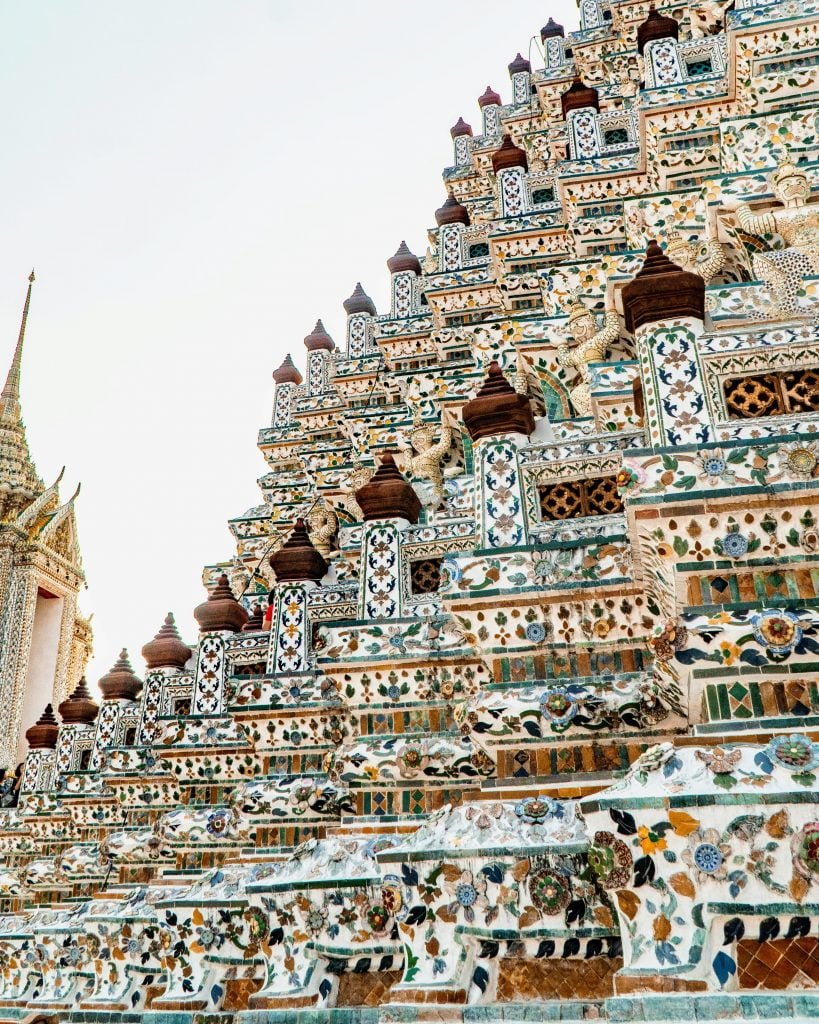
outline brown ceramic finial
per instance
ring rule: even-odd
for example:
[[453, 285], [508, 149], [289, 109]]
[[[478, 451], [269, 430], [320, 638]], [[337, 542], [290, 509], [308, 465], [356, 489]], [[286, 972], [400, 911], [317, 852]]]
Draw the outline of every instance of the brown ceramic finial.
[[104, 699], [118, 699], [134, 701], [141, 690], [142, 682], [135, 674], [130, 663], [127, 650], [123, 649], [118, 659], [110, 671], [100, 678], [99, 686]]
[[314, 546], [310, 538], [303, 519], [298, 518], [286, 542], [270, 556], [270, 563], [275, 573], [277, 581], [281, 583], [286, 582], [320, 581], [328, 570], [328, 564]]
[[575, 77], [569, 88], [561, 97], [561, 106], [564, 120], [571, 110], [589, 108], [599, 111], [599, 95], [597, 90], [592, 87], [585, 85], [579, 77]]
[[396, 253], [387, 260], [387, 265], [391, 274], [407, 271], [411, 271], [417, 275], [421, 275], [421, 266], [419, 260], [409, 249], [405, 241], [402, 240]]
[[401, 473], [392, 454], [388, 452], [383, 455], [381, 463], [374, 475], [366, 484], [355, 492], [356, 500], [362, 510], [364, 522], [386, 518], [401, 518], [413, 523], [418, 521], [422, 507], [420, 500], [409, 482]]
[[500, 147], [491, 155], [493, 169], [496, 174], [504, 169], [519, 166], [528, 170], [528, 160], [524, 150], [516, 146], [510, 135], [504, 134]]
[[487, 85], [485, 92], [478, 98], [478, 103], [481, 108], [488, 106], [501, 104], [501, 96]]
[[661, 15], [652, 5], [649, 10], [648, 16], [640, 25], [637, 30], [638, 53], [643, 54], [646, 45], [651, 41], [668, 38], [678, 39], [679, 33], [679, 24], [673, 17]]
[[148, 669], [169, 668], [183, 669], [192, 654], [191, 649], [184, 644], [177, 630], [173, 614], [168, 613], [161, 628], [154, 638], [143, 646], [142, 653], [147, 665]]
[[360, 282], [356, 286], [351, 296], [343, 302], [343, 308], [348, 315], [366, 313], [372, 315], [376, 315], [376, 309], [372, 300], [364, 291]]
[[647, 248], [643, 269], [621, 290], [626, 330], [632, 332], [642, 325], [680, 317], [690, 317], [704, 321], [705, 297], [705, 284], [702, 277], [684, 270], [670, 260], [656, 240], [651, 240]]
[[472, 440], [512, 433], [530, 435], [535, 429], [534, 418], [529, 397], [515, 391], [506, 378], [496, 360], [490, 364], [483, 384], [473, 399], [463, 406], [462, 417]]
[[56, 749], [59, 727], [53, 712], [52, 704], [48, 703], [38, 721], [27, 730], [25, 735], [30, 749]]
[[85, 677], [83, 676], [72, 694], [59, 705], [58, 711], [64, 723], [69, 724], [78, 724], [91, 725], [96, 719], [99, 707], [91, 697]]
[[251, 632], [262, 631], [264, 628], [264, 613], [260, 605], [257, 603], [252, 606], [250, 617], [242, 628], [242, 632]]
[[446, 200], [442, 206], [435, 211], [435, 218], [438, 226], [442, 226], [448, 224], [460, 223], [467, 226], [471, 223], [467, 208], [455, 199], [454, 195], [450, 192]]
[[508, 70], [511, 77], [518, 73], [527, 72], [531, 72], [531, 64], [529, 60], [523, 57], [519, 51], [512, 62], [508, 66]]
[[282, 363], [272, 374], [274, 382], [278, 384], [289, 383], [293, 383], [297, 385], [302, 383], [302, 375], [294, 364], [289, 353], [288, 353]]
[[222, 573], [206, 601], [195, 608], [194, 616], [202, 633], [226, 631], [236, 632], [242, 629], [248, 618], [247, 612], [236, 599], [231, 589], [227, 575]]
[[560, 37], [564, 37], [565, 35], [564, 27], [560, 24], [554, 21], [553, 17], [549, 17], [546, 25], [540, 31], [542, 42], [549, 38]]
[[332, 351], [335, 347], [333, 339], [326, 330], [320, 318], [313, 329], [313, 331], [304, 338], [304, 344], [308, 351], [314, 351], [321, 350]]
[[455, 125], [450, 129], [450, 133], [453, 139], [457, 137], [466, 135], [471, 136], [473, 135], [473, 131], [470, 125], [464, 121], [463, 117], [459, 117]]

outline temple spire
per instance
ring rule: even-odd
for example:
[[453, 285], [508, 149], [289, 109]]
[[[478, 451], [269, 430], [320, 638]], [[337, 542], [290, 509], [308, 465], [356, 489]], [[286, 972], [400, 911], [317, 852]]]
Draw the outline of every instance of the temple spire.
[[3, 458], [0, 462], [0, 522], [17, 515], [44, 489], [30, 456], [22, 416], [20, 398], [20, 376], [22, 355], [34, 276], [32, 270], [29, 281], [16, 348], [0, 398], [0, 448], [3, 452]]
[[16, 348], [13, 357], [0, 398], [0, 419], [8, 423], [17, 423], [21, 417], [20, 394], [20, 377], [22, 354], [33, 283], [35, 279], [34, 269], [27, 280], [29, 281]]

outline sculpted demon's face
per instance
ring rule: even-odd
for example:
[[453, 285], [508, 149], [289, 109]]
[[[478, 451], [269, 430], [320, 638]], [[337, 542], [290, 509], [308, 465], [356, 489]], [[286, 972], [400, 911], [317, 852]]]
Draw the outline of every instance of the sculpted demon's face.
[[809, 184], [806, 176], [799, 172], [795, 171], [779, 178], [773, 187], [774, 193], [779, 200], [786, 204], [801, 204], [807, 200], [810, 190]]
[[676, 238], [669, 241], [667, 249], [667, 254], [670, 260], [678, 265], [682, 265], [692, 260], [694, 256], [694, 249], [691, 243], [681, 238]]
[[434, 440], [433, 431], [427, 426], [416, 428], [411, 432], [410, 438], [412, 445], [419, 454], [422, 454], [433, 446]]
[[571, 326], [571, 332], [576, 342], [581, 343], [592, 337], [596, 332], [597, 328], [595, 320], [591, 313], [585, 313], [572, 321]]

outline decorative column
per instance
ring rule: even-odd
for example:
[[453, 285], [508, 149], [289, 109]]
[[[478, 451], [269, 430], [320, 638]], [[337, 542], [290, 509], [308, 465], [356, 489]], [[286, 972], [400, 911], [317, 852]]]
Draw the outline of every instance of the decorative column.
[[75, 626], [77, 619], [77, 592], [69, 591], [63, 595], [63, 603], [57, 654], [52, 695], [52, 701], [59, 706], [59, 702], [65, 699], [80, 680], [75, 676], [71, 677], [70, 672], [72, 667]]
[[513, 105], [518, 106], [530, 103], [532, 93], [531, 78], [531, 63], [518, 52], [513, 60], [508, 66], [512, 87]]
[[133, 727], [135, 740], [138, 711], [137, 698], [142, 687], [142, 682], [135, 674], [129, 660], [127, 651], [123, 649], [119, 658], [110, 671], [99, 679], [99, 686], [104, 699], [99, 712], [90, 769], [97, 771], [103, 767], [106, 751], [113, 747], [126, 744], [128, 730]]
[[497, 177], [500, 212], [502, 217], [515, 217], [527, 212], [528, 204], [526, 198], [526, 178], [528, 170], [528, 159], [525, 151], [516, 145], [509, 134], [503, 136], [502, 145], [492, 155], [492, 166]]
[[[643, 401], [645, 430], [651, 450], [630, 452], [630, 471], [644, 473], [646, 465], [660, 463], [677, 468], [673, 448], [704, 444], [710, 436], [697, 343], [704, 327], [705, 284], [701, 276], [683, 270], [669, 260], [655, 240], [649, 243], [643, 268], [621, 292], [626, 329], [632, 333], [639, 362]], [[677, 571], [676, 557], [658, 566], [653, 535], [672, 516], [688, 522], [685, 506], [690, 506], [690, 522], [702, 513], [702, 495], [692, 499], [682, 492], [674, 502], [651, 510], [647, 519], [639, 498], [625, 501], [635, 555], [635, 571], [665, 619], [664, 632], [655, 634], [650, 641], [656, 655], [653, 664], [654, 684], [664, 703], [683, 714], [699, 714], [705, 679], [695, 676], [692, 659], [684, 655], [686, 647], [696, 644], [696, 635], [687, 630], [686, 608], [688, 603], [685, 575]], [[668, 644], [672, 637], [672, 657], [665, 657], [662, 640]]]
[[364, 291], [360, 282], [358, 282], [351, 296], [342, 303], [348, 317], [347, 326], [347, 354], [349, 358], [359, 358], [372, 348], [373, 319], [376, 314], [376, 309], [372, 300]]
[[307, 673], [312, 668], [309, 662], [309, 621], [307, 609], [309, 592], [316, 587], [328, 571], [328, 563], [312, 544], [303, 519], [299, 518], [285, 543], [270, 558], [270, 564], [276, 576], [276, 585], [271, 592], [270, 601], [273, 611], [268, 663], [268, 672], [279, 676]]
[[435, 218], [439, 229], [438, 236], [439, 270], [443, 272], [460, 269], [464, 259], [464, 228], [470, 226], [470, 217], [467, 209], [450, 192], [445, 203], [435, 211]]
[[696, 340], [703, 333], [705, 283], [699, 275], [685, 271], [669, 260], [658, 243], [652, 239], [648, 246], [643, 267], [622, 292], [625, 327], [632, 334], [639, 360], [645, 419], [650, 446], [659, 447], [702, 443], [710, 440], [710, 428], [703, 405], [703, 383]]
[[84, 675], [73, 693], [59, 705], [58, 709], [62, 722], [59, 731], [56, 753], [56, 773], [63, 774], [89, 769], [94, 746], [95, 724], [99, 711], [99, 706], [91, 697]]
[[518, 462], [518, 449], [527, 442], [536, 427], [529, 397], [516, 392], [505, 377], [498, 363], [494, 360], [490, 365], [484, 383], [473, 399], [464, 405], [461, 414], [473, 443], [480, 521], [480, 548], [494, 550], [516, 547], [527, 543], [522, 480]]
[[52, 704], [48, 704], [37, 722], [28, 729], [25, 735], [29, 748], [24, 765], [20, 788], [21, 793], [53, 790], [54, 783], [55, 752], [58, 739], [59, 727], [53, 712]]
[[3, 701], [2, 729], [0, 747], [0, 767], [11, 769], [21, 760], [21, 733], [23, 728], [27, 670], [29, 661], [37, 596], [37, 580], [32, 570], [25, 566], [15, 566], [11, 573], [9, 589], [4, 610], [4, 619], [0, 624], [3, 640], [3, 651], [0, 660], [0, 695]]
[[405, 241], [402, 241], [396, 253], [386, 261], [391, 275], [391, 318], [403, 318], [411, 316], [417, 309], [418, 303], [418, 284], [421, 273], [421, 266], [419, 260], [408, 248]]
[[163, 690], [166, 680], [179, 676], [184, 670], [193, 653], [191, 649], [182, 641], [176, 626], [173, 614], [169, 612], [161, 628], [154, 638], [143, 646], [141, 653], [146, 662], [147, 670], [144, 685], [138, 741], [141, 746], [151, 744], [156, 738]]
[[468, 167], [471, 162], [472, 140], [473, 132], [471, 126], [460, 117], [455, 125], [450, 129], [450, 133], [453, 140], [454, 150], [454, 164], [456, 168]]
[[292, 402], [296, 390], [302, 382], [301, 374], [293, 363], [289, 352], [282, 363], [272, 374], [275, 384], [273, 413], [271, 425], [275, 428], [287, 426], [292, 420]]
[[364, 529], [362, 540], [359, 597], [359, 618], [381, 620], [400, 618], [402, 613], [400, 577], [400, 535], [409, 525], [417, 522], [421, 512], [421, 502], [408, 480], [401, 474], [391, 453], [386, 453], [371, 480], [356, 491], [356, 499], [363, 512]]
[[307, 393], [312, 396], [322, 394], [328, 391], [330, 355], [335, 347], [333, 339], [327, 332], [319, 318], [312, 332], [304, 338], [304, 344], [308, 352], [307, 361]]
[[663, 16], [651, 6], [646, 20], [637, 28], [638, 52], [645, 57], [645, 83], [647, 88], [677, 83], [683, 80], [682, 69], [676, 44], [679, 34], [679, 23], [672, 17]]
[[570, 159], [587, 159], [599, 156], [602, 148], [602, 142], [598, 123], [599, 97], [597, 90], [584, 84], [577, 76], [569, 88], [561, 97], [561, 107], [567, 126]]
[[603, 10], [602, 3], [598, 0], [580, 0], [580, 16], [581, 30], [585, 31], [601, 27], [604, 23]]
[[487, 85], [485, 92], [479, 97], [478, 102], [482, 112], [483, 134], [487, 139], [500, 135], [502, 130], [500, 117], [501, 103], [501, 96]]
[[236, 599], [231, 589], [227, 575], [223, 573], [205, 601], [194, 609], [194, 616], [200, 628], [200, 635], [191, 714], [195, 716], [218, 716], [224, 713], [225, 657], [225, 642], [228, 637], [241, 630], [248, 620], [248, 613]]
[[547, 23], [541, 30], [541, 39], [544, 47], [545, 59], [545, 70], [550, 71], [562, 67], [566, 62], [568, 55], [565, 45], [565, 34], [564, 27], [556, 22], [550, 17]]

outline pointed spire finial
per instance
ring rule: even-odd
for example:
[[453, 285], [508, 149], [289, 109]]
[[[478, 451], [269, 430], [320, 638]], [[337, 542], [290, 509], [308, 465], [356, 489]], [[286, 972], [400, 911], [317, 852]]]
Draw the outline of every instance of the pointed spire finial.
[[14, 354], [0, 398], [0, 420], [7, 422], [17, 423], [21, 417], [21, 410], [19, 398], [20, 374], [23, 346], [30, 305], [32, 286], [35, 279], [33, 268], [28, 280], [29, 282], [21, 320], [17, 343]]

